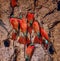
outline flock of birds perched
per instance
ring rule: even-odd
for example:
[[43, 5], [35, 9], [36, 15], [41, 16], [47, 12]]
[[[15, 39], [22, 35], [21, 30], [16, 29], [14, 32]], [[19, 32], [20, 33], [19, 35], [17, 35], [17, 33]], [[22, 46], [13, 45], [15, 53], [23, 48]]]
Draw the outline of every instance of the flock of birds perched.
[[[12, 35], [11, 34], [12, 38], [10, 39], [15, 40], [15, 41], [18, 40], [18, 41], [20, 44], [23, 44], [27, 46], [27, 48], [26, 48], [26, 54], [27, 56], [25, 57], [26, 61], [30, 61], [32, 55], [34, 51], [35, 48], [35, 46], [34, 46], [35, 44], [41, 44], [42, 45], [43, 44], [45, 48], [45, 49], [48, 49], [49, 53], [53, 55], [55, 51], [54, 46], [53, 46], [53, 43], [49, 40], [49, 37], [47, 33], [45, 32], [45, 30], [40, 26], [39, 22], [37, 20], [35, 20], [35, 18], [34, 18], [34, 13], [28, 12], [26, 18], [24, 18], [23, 16], [20, 15], [20, 17], [19, 18], [13, 17], [14, 14], [14, 9], [17, 5], [18, 0], [11, 0], [10, 6], [11, 5], [12, 11], [10, 15], [9, 21], [10, 20], [10, 22], [13, 28], [15, 31], [12, 33]], [[4, 42], [5, 47], [9, 47], [9, 43], [10, 43], [8, 39], [4, 40], [5, 42]], [[5, 26], [4, 26], [5, 25], [2, 21], [2, 20], [0, 20], [0, 26], [4, 27], [5, 30], [9, 33]], [[31, 39], [31, 35], [34, 30], [34, 35], [35, 35], [35, 37], [34, 40]], [[58, 24], [60, 21], [55, 22], [50, 29], [53, 28], [56, 24]], [[34, 6], [36, 6], [36, 2], [37, 0], [34, 0]], [[29, 40], [28, 33], [30, 34], [30, 39]], [[20, 36], [21, 32], [22, 32], [22, 35]], [[43, 38], [45, 39], [43, 40]], [[26, 19], [26, 18], [28, 18]], [[60, 6], [59, 7], [60, 7]]]

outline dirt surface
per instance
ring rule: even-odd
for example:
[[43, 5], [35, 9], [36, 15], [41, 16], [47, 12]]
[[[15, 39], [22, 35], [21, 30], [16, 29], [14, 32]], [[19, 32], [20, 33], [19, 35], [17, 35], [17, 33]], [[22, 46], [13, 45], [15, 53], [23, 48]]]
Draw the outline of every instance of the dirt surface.
[[[34, 7], [34, 0], [18, 0], [18, 7], [15, 7], [14, 10], [14, 17], [19, 17], [20, 12], [22, 12], [23, 15], [26, 16], [28, 10], [29, 11], [30, 9], [30, 12], [34, 12], [35, 14], [35, 19], [37, 19], [40, 23], [41, 25], [49, 35], [51, 42], [53, 42], [54, 46], [56, 50], [56, 54], [53, 55], [52, 58], [50, 58], [49, 53], [44, 50], [43, 49], [41, 46], [42, 45], [37, 44], [36, 48], [32, 57], [31, 61], [52, 61], [52, 59], [53, 57], [53, 61], [60, 61], [60, 7], [59, 9], [60, 4], [60, 0], [37, 0], [36, 7]], [[4, 42], [4, 40], [8, 37], [8, 33], [12, 30], [12, 27], [9, 21], [9, 17], [12, 10], [11, 11], [10, 0], [0, 0], [0, 61], [14, 61], [15, 58], [16, 60], [17, 61], [25, 61], [24, 56], [24, 45], [18, 43], [18, 42], [11, 40], [10, 41], [10, 46], [9, 47], [5, 47]], [[15, 53], [14, 52], [16, 48], [18, 52], [17, 54]]]

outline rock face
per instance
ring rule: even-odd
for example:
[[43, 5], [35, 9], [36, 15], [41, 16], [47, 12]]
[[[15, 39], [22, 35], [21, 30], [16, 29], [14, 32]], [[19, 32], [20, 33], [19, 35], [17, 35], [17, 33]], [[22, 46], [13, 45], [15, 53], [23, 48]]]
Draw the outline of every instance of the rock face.
[[[35, 17], [41, 24], [41, 25], [49, 35], [50, 37], [50, 39], [53, 43], [56, 50], [56, 54], [55, 54], [52, 56], [53, 60], [54, 61], [60, 61], [60, 1], [58, 0], [37, 0], [36, 3], [36, 7], [34, 7], [34, 0], [23, 0], [25, 1], [21, 0], [18, 0], [18, 4], [19, 6], [14, 8], [14, 16], [16, 17], [20, 16], [19, 15], [21, 11], [23, 15], [26, 16], [27, 12], [28, 11], [32, 11], [33, 12], [34, 11], [35, 12], [35, 16], [37, 17]], [[19, 44], [19, 43], [12, 40], [10, 40], [10, 46], [9, 47], [5, 47], [4, 42], [4, 40], [8, 38], [8, 34], [12, 29], [12, 27], [9, 21], [9, 17], [11, 12], [10, 1], [11, 0], [0, 0], [0, 61], [14, 61], [12, 60], [21, 61], [25, 61], [24, 56], [24, 45]], [[50, 61], [48, 60], [52, 61], [47, 52], [46, 54], [46, 50], [45, 52], [42, 47], [40, 46], [42, 45], [37, 45], [32, 57], [31, 61]], [[19, 53], [16, 52], [15, 54], [16, 49], [18, 52]]]

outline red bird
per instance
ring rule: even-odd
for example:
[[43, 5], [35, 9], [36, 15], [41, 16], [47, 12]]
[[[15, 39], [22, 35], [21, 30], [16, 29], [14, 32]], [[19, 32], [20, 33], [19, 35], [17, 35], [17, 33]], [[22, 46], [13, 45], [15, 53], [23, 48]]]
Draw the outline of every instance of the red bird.
[[35, 36], [34, 41], [33, 43], [40, 44], [42, 44], [43, 40], [42, 41], [42, 37], [40, 38], [37, 36]]
[[11, 7], [15, 8], [13, 7], [17, 6], [17, 0], [11, 0]]
[[41, 43], [41, 45], [43, 41], [42, 37], [43, 37], [47, 40], [49, 40], [49, 39], [48, 35], [43, 28], [41, 28], [37, 21], [34, 21], [33, 26], [33, 28], [35, 32], [37, 35], [34, 40], [34, 43]]
[[32, 29], [32, 25], [34, 18], [34, 14], [32, 13], [28, 13], [27, 15], [28, 27], [28, 31], [31, 35]]
[[20, 44], [30, 44], [30, 41], [28, 37], [27, 36], [27, 41], [25, 37], [21, 36], [18, 41]]
[[13, 29], [18, 30], [18, 19], [16, 18], [10, 18], [10, 23], [12, 24], [13, 28]]
[[22, 32], [25, 33], [27, 30], [27, 24], [26, 19], [22, 18], [19, 22], [20, 22], [20, 27]]
[[28, 31], [31, 35], [32, 31], [32, 27], [29, 26], [28, 29]]
[[44, 29], [40, 27], [40, 32], [43, 37], [47, 40], [49, 40], [49, 37], [47, 33]]
[[19, 0], [11, 0], [10, 3], [12, 10], [10, 14], [10, 18], [13, 14], [14, 16], [14, 9], [17, 5], [17, 1]]
[[34, 19], [34, 14], [32, 13], [28, 13], [27, 15], [27, 19], [29, 23], [33, 23], [32, 22]]
[[16, 40], [17, 36], [17, 34], [16, 33], [12, 33], [12, 40]]
[[35, 48], [34, 45], [29, 45], [26, 50], [26, 55], [27, 55], [26, 59], [30, 58], [28, 59], [30, 59], [32, 55]]
[[39, 32], [39, 25], [37, 21], [34, 21], [33, 24], [33, 28], [36, 33]]

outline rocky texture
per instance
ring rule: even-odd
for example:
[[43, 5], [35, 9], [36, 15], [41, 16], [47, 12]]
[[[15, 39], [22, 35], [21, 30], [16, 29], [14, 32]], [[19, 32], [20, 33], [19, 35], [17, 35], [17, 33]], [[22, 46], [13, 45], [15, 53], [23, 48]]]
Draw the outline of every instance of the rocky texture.
[[[26, 16], [28, 10], [29, 11], [33, 11], [34, 10], [35, 14], [35, 18], [41, 23], [42, 27], [46, 30], [50, 37], [50, 39], [53, 43], [56, 50], [57, 54], [55, 54], [51, 57], [53, 57], [53, 61], [60, 61], [60, 13], [59, 4], [60, 6], [59, 0], [37, 0], [36, 4], [36, 8], [35, 6], [34, 8], [33, 0], [23, 0], [25, 1], [21, 0], [18, 0], [18, 3], [19, 7], [15, 7], [14, 12], [14, 16], [16, 17], [20, 16], [19, 15], [21, 11], [23, 15]], [[12, 28], [11, 24], [9, 22], [9, 17], [11, 12], [10, 1], [11, 0], [5, 0], [7, 1], [3, 0], [0, 0], [0, 20], [1, 18], [0, 22], [0, 61], [13, 61], [15, 59], [17, 61], [24, 61], [25, 60], [24, 57], [24, 45], [19, 44], [18, 42], [14, 42], [13, 40], [10, 40], [10, 46], [9, 47], [5, 47], [4, 45], [4, 41], [8, 36], [7, 37], [8, 33], [9, 32], [10, 32]], [[32, 57], [31, 61], [50, 61], [48, 60], [52, 61], [49, 56], [47, 52], [47, 55], [46, 53], [42, 48], [39, 44], [38, 48], [37, 46]], [[15, 54], [14, 51], [17, 50], [17, 51]], [[4, 24], [4, 26], [2, 25], [1, 24]], [[46, 58], [49, 57], [49, 59]], [[35, 10], [33, 9], [35, 8]], [[37, 58], [36, 56], [37, 54]], [[2, 58], [3, 57], [5, 58]]]

